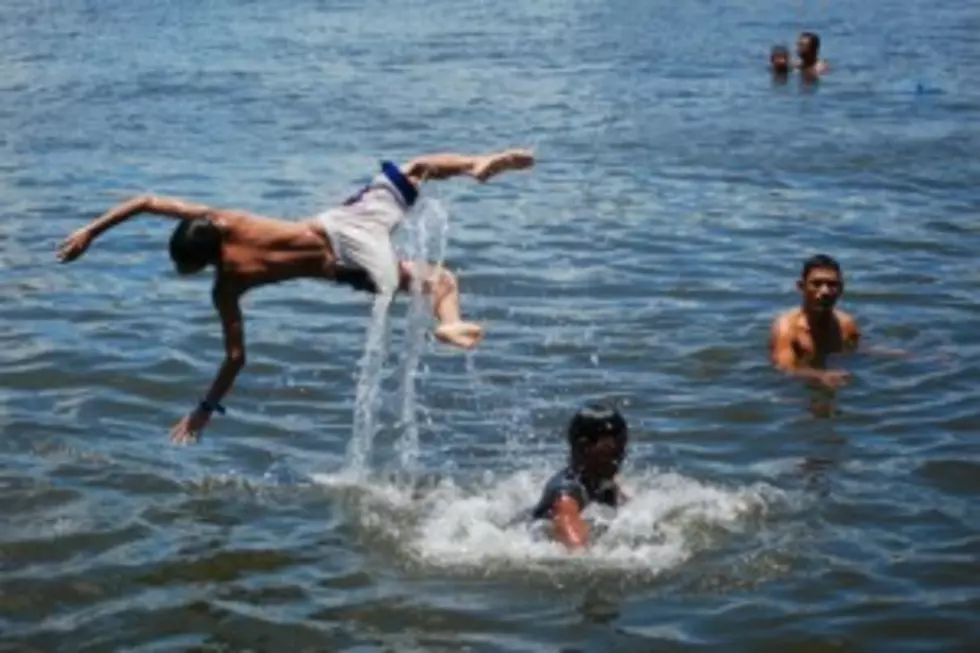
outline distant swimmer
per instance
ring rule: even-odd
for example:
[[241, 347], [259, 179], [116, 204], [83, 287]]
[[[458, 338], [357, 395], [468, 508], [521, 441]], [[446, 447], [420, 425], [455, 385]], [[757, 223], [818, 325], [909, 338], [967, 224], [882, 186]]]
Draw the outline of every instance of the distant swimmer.
[[580, 409], [571, 420], [567, 435], [570, 451], [569, 464], [549, 480], [538, 503], [531, 514], [534, 519], [546, 519], [552, 522], [554, 537], [571, 550], [588, 546], [590, 537], [589, 527], [580, 514], [593, 502], [615, 507], [623, 504], [626, 498], [615, 478], [626, 455], [628, 427], [622, 415], [615, 409], [600, 404], [589, 404]]
[[775, 81], [785, 81], [788, 77], [792, 67], [790, 52], [786, 46], [781, 45], [777, 45], [772, 47], [770, 55], [770, 70]]
[[797, 41], [797, 52], [799, 59], [797, 65], [802, 75], [806, 78], [814, 79], [828, 73], [830, 68], [828, 63], [824, 60], [820, 58], [820, 48], [821, 44], [820, 37], [816, 33], [807, 31], [800, 34]]
[[802, 305], [779, 316], [772, 323], [770, 346], [772, 363], [780, 370], [793, 376], [818, 382], [829, 388], [836, 388], [847, 383], [849, 376], [845, 371], [824, 369], [830, 354], [853, 352], [857, 349], [861, 336], [857, 323], [853, 317], [835, 307], [844, 290], [844, 281], [839, 263], [830, 256], [816, 255], [804, 261], [801, 277], [796, 284], [802, 296]]
[[215, 380], [199, 405], [175, 426], [171, 434], [175, 442], [193, 441], [215, 412], [225, 412], [220, 403], [245, 363], [244, 322], [239, 302], [245, 292], [258, 287], [301, 278], [325, 279], [375, 294], [376, 301], [389, 302], [397, 292], [409, 290], [416, 279], [430, 299], [438, 325], [433, 334], [440, 341], [461, 348], [474, 348], [484, 335], [481, 326], [461, 319], [457, 278], [444, 267], [398, 260], [390, 237], [416, 202], [422, 182], [466, 175], [482, 183], [503, 172], [530, 168], [535, 160], [529, 150], [514, 149], [478, 156], [436, 154], [418, 157], [401, 166], [385, 160], [373, 180], [342, 204], [311, 219], [288, 221], [253, 215], [239, 210], [215, 208], [168, 197], [140, 196], [117, 205], [87, 226], [76, 231], [61, 244], [58, 255], [63, 263], [79, 258], [99, 235], [142, 212], [180, 219], [170, 238], [169, 254], [179, 274], [194, 274], [214, 265], [215, 271], [212, 299], [222, 325], [226, 357]]

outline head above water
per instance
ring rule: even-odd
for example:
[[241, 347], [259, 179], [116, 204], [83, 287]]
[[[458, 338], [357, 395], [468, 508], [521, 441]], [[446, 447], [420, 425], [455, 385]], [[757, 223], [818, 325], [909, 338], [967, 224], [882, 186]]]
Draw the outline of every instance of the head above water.
[[567, 436], [571, 451], [572, 466], [591, 476], [609, 479], [616, 475], [625, 456], [628, 437], [628, 427], [624, 417], [614, 408], [603, 404], [591, 403], [584, 406], [574, 415], [569, 424]]
[[221, 231], [209, 218], [198, 219], [181, 221], [174, 230], [170, 240], [169, 248], [170, 256], [175, 265], [177, 272], [181, 274], [194, 274], [213, 264], [217, 264], [221, 258]]
[[771, 48], [770, 61], [771, 70], [775, 74], [784, 75], [788, 74], [791, 66], [789, 49], [785, 46], [781, 45], [776, 45]]
[[809, 258], [803, 263], [801, 277], [797, 285], [803, 297], [803, 309], [809, 313], [818, 314], [832, 311], [844, 291], [844, 280], [840, 264], [832, 257], [822, 254], [818, 254]]
[[813, 32], [805, 31], [799, 35], [797, 42], [797, 53], [803, 65], [806, 66], [815, 64], [819, 60], [820, 40], [820, 36]]

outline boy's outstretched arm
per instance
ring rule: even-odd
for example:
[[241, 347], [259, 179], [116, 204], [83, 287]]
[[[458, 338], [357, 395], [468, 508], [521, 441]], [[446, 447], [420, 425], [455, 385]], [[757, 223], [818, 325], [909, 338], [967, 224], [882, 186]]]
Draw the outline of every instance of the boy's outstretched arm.
[[553, 515], [552, 520], [555, 537], [570, 550], [584, 549], [588, 545], [589, 535], [589, 528], [587, 523], [582, 519], [580, 506], [575, 499], [567, 495], [562, 495], [555, 502], [552, 508]]
[[533, 166], [535, 160], [532, 151], [523, 149], [510, 149], [499, 152], [482, 155], [465, 155], [449, 153], [424, 155], [411, 160], [401, 168], [403, 172], [416, 185], [428, 180], [440, 180], [458, 176], [469, 176], [479, 181], [484, 182], [505, 171], [526, 169]]
[[174, 198], [146, 195], [133, 198], [117, 205], [84, 227], [76, 231], [59, 246], [58, 259], [63, 262], [71, 261], [81, 256], [95, 238], [111, 228], [141, 213], [149, 213], [179, 219], [194, 219], [206, 217], [214, 210], [210, 207]]
[[171, 429], [171, 440], [175, 443], [184, 444], [196, 441], [209, 421], [214, 411], [225, 412], [220, 402], [232, 387], [246, 360], [244, 329], [244, 319], [239, 303], [240, 291], [234, 288], [230, 289], [217, 285], [213, 292], [213, 302], [221, 320], [225, 349], [225, 358], [208, 392], [198, 406]]

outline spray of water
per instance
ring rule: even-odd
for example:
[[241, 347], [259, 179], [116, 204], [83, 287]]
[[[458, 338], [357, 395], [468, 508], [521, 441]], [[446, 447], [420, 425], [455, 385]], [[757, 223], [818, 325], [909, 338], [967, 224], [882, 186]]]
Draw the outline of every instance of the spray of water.
[[[409, 474], [415, 474], [420, 450], [416, 385], [418, 381], [422, 354], [425, 344], [425, 333], [431, 318], [430, 300], [422, 292], [423, 279], [417, 275], [413, 280], [411, 292], [412, 297], [407, 319], [405, 358], [402, 364], [401, 404], [400, 419], [403, 433], [395, 445], [401, 470]], [[424, 198], [417, 206], [413, 220], [408, 224], [407, 255], [418, 271], [432, 265], [441, 265], [444, 259], [448, 237], [448, 213], [436, 199]]]
[[[375, 436], [380, 429], [380, 408], [384, 367], [387, 357], [390, 334], [390, 298], [380, 296], [375, 299], [365, 341], [365, 347], [360, 361], [355, 396], [354, 429], [347, 450], [345, 472], [348, 476], [363, 477], [368, 470]], [[414, 473], [419, 453], [419, 439], [417, 395], [416, 391], [426, 331], [431, 319], [428, 299], [422, 292], [423, 278], [413, 277], [403, 353], [399, 424], [403, 432], [395, 446], [401, 470]], [[416, 269], [422, 269], [428, 264], [442, 264], [448, 233], [448, 213], [437, 200], [424, 198], [416, 206], [406, 222], [406, 242], [402, 258], [412, 261]]]
[[353, 434], [348, 444], [346, 459], [346, 472], [354, 476], [361, 476], [366, 473], [374, 438], [378, 430], [377, 416], [383, 368], [387, 350], [389, 315], [391, 297], [378, 295], [374, 300], [370, 322], [367, 331], [364, 350], [358, 365], [359, 369], [355, 395]]
[[[431, 319], [428, 298], [422, 294], [421, 278], [413, 283], [400, 364], [401, 384], [398, 402], [400, 436], [395, 445], [400, 473], [387, 479], [370, 471], [370, 455], [378, 424], [383, 371], [389, 335], [388, 305], [381, 300], [374, 305], [357, 383], [353, 437], [348, 446], [347, 465], [339, 474], [313, 475], [312, 480], [334, 494], [362, 542], [389, 550], [395, 559], [407, 564], [482, 575], [504, 570], [543, 571], [551, 578], [557, 569], [574, 573], [625, 572], [630, 576], [655, 576], [677, 567], [703, 550], [723, 546], [726, 540], [763, 525], [765, 515], [788, 504], [789, 496], [767, 483], [732, 488], [704, 483], [682, 475], [651, 470], [624, 479], [630, 502], [616, 511], [593, 505], [585, 512], [597, 538], [585, 554], [571, 556], [550, 537], [548, 523], [528, 520], [528, 510], [536, 501], [548, 477], [562, 462], [531, 454], [526, 441], [507, 434], [507, 469], [487, 470], [480, 479], [467, 481], [454, 476], [426, 474], [417, 467], [420, 452], [417, 387], [421, 376], [426, 331]], [[419, 265], [443, 262], [449, 216], [438, 202], [429, 200], [421, 204], [407, 225], [406, 257]], [[473, 359], [467, 358], [467, 373], [473, 383], [479, 382]]]
[[763, 527], [766, 516], [789, 505], [791, 497], [767, 483], [730, 487], [704, 483], [676, 473], [649, 470], [624, 478], [630, 501], [616, 511], [600, 506], [590, 506], [585, 513], [596, 539], [586, 552], [572, 556], [550, 538], [548, 523], [528, 520], [528, 510], [535, 502], [548, 475], [542, 460], [533, 468], [512, 472], [489, 473], [469, 483], [445, 477], [408, 483], [377, 479], [369, 484], [356, 484], [336, 475], [314, 475], [313, 481], [337, 493], [352, 525], [363, 539], [390, 550], [401, 563], [465, 573], [493, 574], [511, 570], [552, 573], [557, 568], [576, 573], [612, 572], [651, 577], [677, 567], [699, 552], [724, 546], [728, 541]]

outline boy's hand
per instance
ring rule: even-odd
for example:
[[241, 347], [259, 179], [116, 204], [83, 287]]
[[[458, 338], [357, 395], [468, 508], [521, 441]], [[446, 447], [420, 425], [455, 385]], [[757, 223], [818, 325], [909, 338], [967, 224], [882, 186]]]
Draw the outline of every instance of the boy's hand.
[[198, 407], [174, 426], [171, 432], [171, 441], [175, 444], [187, 444], [196, 442], [199, 438], [200, 433], [210, 420], [210, 414], [202, 408]]
[[87, 228], [83, 228], [76, 231], [70, 236], [60, 245], [58, 253], [58, 259], [62, 262], [69, 262], [78, 258], [84, 253], [91, 243], [94, 237]]

